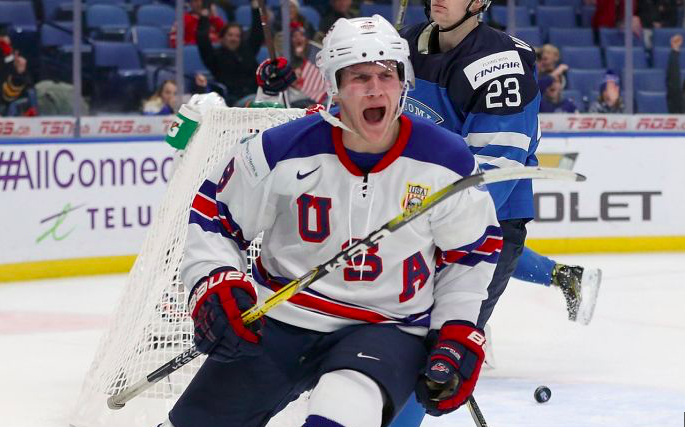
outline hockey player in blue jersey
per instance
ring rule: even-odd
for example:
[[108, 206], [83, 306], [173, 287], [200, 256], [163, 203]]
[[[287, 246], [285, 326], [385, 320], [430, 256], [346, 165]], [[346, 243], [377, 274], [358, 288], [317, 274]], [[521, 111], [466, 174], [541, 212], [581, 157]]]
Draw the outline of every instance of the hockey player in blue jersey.
[[[538, 164], [535, 155], [540, 133], [538, 118], [540, 96], [536, 80], [535, 53], [529, 44], [480, 23], [476, 17], [489, 7], [490, 0], [424, 0], [430, 23], [423, 23], [402, 29], [402, 36], [408, 41], [416, 77], [416, 88], [408, 96], [404, 110], [429, 119], [437, 124], [463, 136], [483, 169], [511, 166], [520, 167]], [[523, 180], [489, 186], [497, 211], [504, 238], [504, 244], [495, 274], [488, 290], [490, 298], [485, 302], [477, 326], [484, 327], [498, 298], [504, 290], [517, 265], [524, 248], [526, 233], [525, 224], [534, 217], [531, 181]], [[419, 426], [426, 412], [411, 398], [392, 426], [397, 427]], [[562, 288], [574, 321], [581, 295], [579, 287], [569, 280], [563, 283], [568, 289]], [[528, 257], [519, 272], [527, 281], [540, 276], [533, 251], [526, 251]], [[438, 416], [448, 412], [417, 389], [417, 399], [429, 414]]]
[[[291, 279], [302, 274], [450, 182], [480, 170], [463, 138], [422, 119], [401, 114], [406, 91], [415, 82], [407, 44], [387, 21], [377, 16], [337, 21], [324, 40], [317, 62], [339, 111], [336, 120], [324, 115], [309, 116], [243, 139], [203, 184], [192, 202], [188, 233], [180, 275], [189, 293], [189, 310], [195, 325], [194, 339], [197, 349], [209, 356], [170, 412], [164, 427], [264, 427], [269, 419], [303, 391], [312, 389], [304, 427], [386, 427], [416, 387], [426, 392], [446, 411], [459, 407], [474, 390], [484, 357], [484, 331], [478, 325], [503, 241], [492, 197], [481, 187], [460, 192], [358, 256], [268, 312], [261, 322], [243, 325], [240, 313], [269, 297]], [[262, 250], [249, 278], [246, 271], [245, 247], [263, 231]]]

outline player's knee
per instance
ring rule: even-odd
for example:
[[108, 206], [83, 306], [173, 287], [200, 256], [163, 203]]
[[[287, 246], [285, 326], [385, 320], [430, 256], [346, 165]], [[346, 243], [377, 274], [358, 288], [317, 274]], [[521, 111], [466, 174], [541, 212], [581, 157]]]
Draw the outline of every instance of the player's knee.
[[323, 375], [311, 394], [308, 411], [308, 417], [303, 427], [372, 427], [381, 425], [384, 399], [382, 390], [374, 380], [359, 372], [351, 370], [337, 370]]

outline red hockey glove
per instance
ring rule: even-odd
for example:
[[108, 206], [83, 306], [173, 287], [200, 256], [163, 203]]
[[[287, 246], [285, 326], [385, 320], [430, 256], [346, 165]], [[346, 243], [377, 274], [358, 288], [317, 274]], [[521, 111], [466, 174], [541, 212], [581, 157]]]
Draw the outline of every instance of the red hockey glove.
[[285, 57], [279, 57], [275, 59], [267, 59], [260, 64], [256, 71], [256, 77], [257, 83], [263, 90], [266, 95], [274, 96], [284, 91], [293, 83], [298, 79]]
[[419, 402], [425, 407], [428, 414], [438, 416], [451, 412], [462, 406], [473, 392], [485, 357], [484, 352], [485, 337], [482, 331], [474, 327], [470, 322], [452, 321], [445, 323], [440, 330], [436, 342], [429, 355], [426, 370], [423, 377], [418, 381], [416, 388], [416, 395]]
[[244, 357], [255, 356], [261, 354], [263, 348], [259, 344], [261, 336], [260, 331], [263, 324], [263, 318], [245, 326], [241, 318], [241, 313], [256, 304], [257, 298], [253, 283], [248, 276], [230, 267], [215, 270], [206, 277], [200, 280], [191, 292], [189, 303], [189, 310], [194, 323], [194, 343], [200, 352], [208, 354], [210, 358], [223, 362], [229, 362]]

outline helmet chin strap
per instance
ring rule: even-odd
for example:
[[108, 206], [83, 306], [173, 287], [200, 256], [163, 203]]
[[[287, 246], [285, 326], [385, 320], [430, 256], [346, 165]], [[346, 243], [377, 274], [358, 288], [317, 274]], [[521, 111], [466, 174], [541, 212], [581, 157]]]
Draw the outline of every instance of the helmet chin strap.
[[476, 0], [470, 0], [469, 4], [467, 5], [465, 15], [458, 21], [454, 24], [446, 28], [442, 28], [438, 27], [438, 32], [448, 32], [456, 28], [462, 24], [467, 20], [472, 17], [478, 15], [484, 9], [482, 8], [475, 12], [471, 12], [471, 7]]

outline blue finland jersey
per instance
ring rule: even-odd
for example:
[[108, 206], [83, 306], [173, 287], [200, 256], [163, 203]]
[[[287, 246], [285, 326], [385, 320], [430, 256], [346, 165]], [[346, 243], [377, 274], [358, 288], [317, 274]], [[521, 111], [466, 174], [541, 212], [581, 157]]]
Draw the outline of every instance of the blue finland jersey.
[[[425, 118], [464, 137], [483, 170], [501, 167], [534, 166], [538, 164], [535, 155], [539, 137], [538, 117], [540, 98], [536, 78], [534, 51], [527, 43], [480, 23], [458, 46], [444, 53], [439, 51], [437, 29], [430, 24], [422, 23], [402, 30], [401, 34], [409, 42], [411, 58], [416, 77], [416, 88], [408, 94], [405, 111]], [[532, 184], [530, 180], [520, 180], [487, 185], [496, 204], [498, 219], [531, 218], [535, 215], [532, 200]]]

